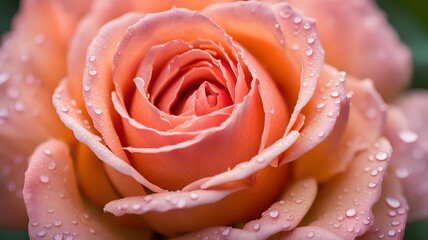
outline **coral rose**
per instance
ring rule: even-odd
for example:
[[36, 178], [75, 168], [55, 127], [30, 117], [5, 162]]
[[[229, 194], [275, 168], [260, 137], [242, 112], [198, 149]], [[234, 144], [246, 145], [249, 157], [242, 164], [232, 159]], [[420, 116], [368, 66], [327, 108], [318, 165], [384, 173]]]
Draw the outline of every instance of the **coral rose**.
[[[28, 0], [23, 3], [12, 32], [3, 43], [0, 76], [2, 103], [0, 118], [2, 185], [2, 212], [19, 216], [12, 221], [2, 216], [0, 223], [10, 228], [18, 228], [27, 225], [31, 238], [138, 239], [163, 235], [186, 239], [222, 237], [226, 239], [265, 239], [269, 237], [335, 239], [379, 236], [402, 237], [407, 216], [407, 203], [394, 177], [385, 177], [392, 149], [383, 135], [387, 108], [374, 86], [379, 88], [385, 98], [392, 98], [409, 80], [409, 52], [401, 44], [371, 1], [326, 1], [322, 8], [313, 1], [126, 1], [66, 1]], [[354, 33], [360, 41], [343, 43], [344, 37], [335, 33], [337, 29]], [[370, 18], [370, 27], [357, 25], [354, 15]], [[393, 225], [384, 224], [390, 210], [396, 211]], [[389, 91], [385, 88], [387, 79], [396, 82], [397, 89]], [[375, 68], [370, 66], [381, 62], [385, 64]], [[388, 69], [394, 69], [393, 80]], [[374, 56], [371, 47], [378, 50]]]

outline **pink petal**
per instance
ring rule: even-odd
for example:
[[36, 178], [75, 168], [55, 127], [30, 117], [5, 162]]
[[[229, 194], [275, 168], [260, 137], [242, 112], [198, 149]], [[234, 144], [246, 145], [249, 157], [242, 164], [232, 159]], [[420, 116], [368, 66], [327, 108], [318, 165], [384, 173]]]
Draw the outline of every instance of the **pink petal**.
[[354, 157], [346, 172], [330, 180], [320, 187], [320, 191], [314, 205], [309, 212], [306, 219], [309, 225], [322, 227], [342, 238], [347, 239], [352, 239], [363, 234], [372, 228], [373, 222], [373, 218], [372, 207], [378, 200], [381, 194], [381, 187], [383, 178], [386, 173], [386, 169], [392, 150], [388, 142], [384, 139], [380, 139], [378, 142], [368, 145], [366, 150], [358, 153]]
[[405, 87], [410, 79], [411, 71], [411, 57], [409, 49], [400, 42], [397, 35], [389, 25], [384, 15], [372, 0], [350, 1], [341, 1], [331, 0], [325, 1], [311, 0], [307, 1], [293, 0], [286, 0], [301, 11], [304, 15], [317, 18], [317, 24], [323, 46], [326, 52], [326, 62], [361, 79], [370, 78], [374, 80], [376, 87], [384, 98], [390, 99]]
[[388, 114], [388, 124], [385, 133], [394, 148], [394, 152], [392, 162], [394, 174], [400, 181], [403, 187], [403, 191], [410, 206], [409, 219], [414, 220], [425, 218], [428, 216], [428, 174], [427, 176], [428, 152], [427, 144], [428, 138], [428, 132], [426, 126], [428, 115], [427, 100], [428, 102], [428, 92], [424, 90], [415, 90], [406, 94], [397, 100], [395, 104], [389, 107]]
[[[400, 183], [395, 179], [393, 175], [386, 175], [382, 185], [382, 194], [380, 198], [373, 208], [374, 220], [374, 224], [371, 230], [359, 238], [357, 239], [380, 239], [384, 238], [391, 239], [403, 239], [406, 225], [408, 207], [407, 202], [402, 192]], [[367, 219], [363, 219], [363, 221], [368, 221]]]
[[[348, 120], [346, 114], [346, 110], [340, 112], [339, 118], [336, 123], [340, 127], [347, 123], [345, 131], [342, 135], [339, 127], [339, 132], [334, 132], [333, 136], [300, 158], [295, 163], [296, 165], [295, 174], [297, 178], [304, 178], [310, 176], [316, 177], [318, 181], [325, 181], [339, 173], [345, 171], [357, 152], [361, 151], [365, 146], [365, 142], [375, 142], [381, 135], [385, 120], [386, 106], [382, 99], [374, 87], [370, 80], [366, 80], [360, 81], [351, 76], [347, 76], [346, 83], [349, 91], [346, 96], [351, 99], [351, 105]], [[327, 107], [320, 101], [314, 101], [313, 104], [317, 104], [317, 108], [321, 107], [322, 110]], [[327, 116], [334, 116], [338, 109], [327, 112]], [[364, 139], [361, 138], [361, 132], [364, 132]], [[342, 104], [350, 100], [341, 100]], [[323, 123], [329, 120], [318, 120]], [[325, 156], [322, 160], [317, 156]], [[316, 117], [318, 118], [325, 117], [325, 115]], [[316, 94], [315, 98], [320, 96]]]
[[[342, 137], [348, 122], [350, 102], [345, 89], [345, 78], [344, 74], [339, 72], [330, 66], [324, 66], [319, 78], [318, 85], [313, 97], [302, 111], [305, 117], [305, 123], [304, 127], [301, 131], [301, 136], [291, 148], [287, 150], [283, 159], [281, 159], [280, 164], [286, 163], [296, 159], [307, 153], [309, 154], [305, 156], [296, 163], [298, 168], [300, 168], [300, 162], [312, 161], [319, 158], [313, 156], [324, 156], [334, 151], [331, 149]], [[300, 172], [299, 169], [297, 171], [311, 177], [310, 172], [319, 170], [319, 168], [314, 168], [312, 164], [309, 170]], [[326, 159], [322, 159], [324, 165]], [[328, 170], [323, 173], [328, 174]]]
[[150, 183], [130, 165], [126, 158], [124, 159], [120, 158], [108, 149], [104, 143], [100, 142], [101, 138], [97, 134], [96, 130], [89, 126], [89, 121], [82, 115], [82, 111], [74, 106], [70, 98], [69, 93], [65, 87], [66, 82], [62, 81], [58, 87], [53, 97], [53, 103], [57, 110], [57, 113], [65, 125], [72, 130], [77, 140], [87, 145], [97, 156], [101, 160], [109, 166], [111, 173], [108, 168], [107, 171], [112, 182], [123, 195], [145, 195], [145, 190], [137, 183], [139, 183], [156, 192], [160, 192], [165, 191], [160, 188]]
[[84, 204], [80, 197], [76, 182], [72, 159], [70, 157], [67, 145], [59, 141], [51, 140], [40, 145], [31, 156], [28, 170], [25, 174], [24, 197], [30, 222], [28, 226], [29, 234], [30, 238], [39, 239], [60, 239], [69, 237], [85, 239], [116, 239], [125, 237], [131, 239], [139, 239], [143, 237], [150, 237], [150, 232], [143, 230], [137, 231], [129, 230], [109, 220], [102, 212]]
[[[58, 120], [54, 110], [51, 106], [50, 99], [54, 87], [65, 74], [65, 61], [67, 46], [67, 41], [75, 25], [73, 11], [65, 12], [64, 6], [56, 2], [41, 0], [37, 1], [23, 1], [18, 14], [13, 21], [12, 31], [5, 36], [0, 52], [0, 143], [0, 167], [2, 174], [0, 174], [0, 210], [3, 214], [0, 220], [0, 226], [14, 229], [25, 228], [28, 223], [21, 191], [23, 186], [24, 172], [27, 167], [27, 158], [38, 144], [52, 136], [71, 141], [71, 136]], [[55, 23], [46, 26], [45, 22]], [[13, 218], [7, 217], [13, 215]]]
[[230, 227], [214, 227], [208, 228], [176, 238], [177, 240], [194, 239], [268, 239], [276, 234], [284, 231], [288, 231], [296, 227], [303, 218], [311, 206], [315, 198], [317, 191], [317, 182], [313, 179], [305, 179], [291, 185], [289, 189], [282, 195], [281, 200], [275, 203], [263, 213], [260, 219], [251, 221], [246, 224], [243, 229], [239, 229]]

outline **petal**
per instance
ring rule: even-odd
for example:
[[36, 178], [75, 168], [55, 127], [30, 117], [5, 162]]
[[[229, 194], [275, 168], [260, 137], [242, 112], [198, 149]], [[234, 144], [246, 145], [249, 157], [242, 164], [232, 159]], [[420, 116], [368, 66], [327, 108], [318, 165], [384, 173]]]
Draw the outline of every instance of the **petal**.
[[[51, 95], [54, 87], [65, 72], [65, 58], [67, 46], [67, 40], [73, 28], [74, 23], [68, 18], [69, 14], [65, 13], [63, 6], [56, 2], [41, 0], [37, 1], [23, 1], [20, 10], [13, 23], [12, 32], [5, 36], [0, 52], [0, 140], [1, 144], [0, 149], [0, 168], [2, 173], [0, 177], [0, 210], [4, 213], [0, 219], [0, 226], [16, 229], [27, 227], [27, 218], [21, 193], [23, 185], [24, 172], [27, 167], [26, 159], [31, 153], [34, 147], [41, 142], [52, 136], [71, 141], [71, 135], [60, 123], [50, 102]], [[14, 218], [4, 218], [13, 214]], [[47, 26], [45, 22], [53, 23]]]
[[[380, 137], [384, 127], [386, 112], [386, 107], [381, 97], [376, 90], [370, 80], [360, 81], [351, 76], [348, 76], [346, 82], [349, 91], [346, 95], [351, 98], [351, 103], [348, 121], [345, 120], [347, 116], [339, 116], [337, 124], [340, 126], [346, 123], [346, 128], [344, 133], [338, 132], [333, 134], [332, 138], [327, 140], [300, 158], [295, 163], [295, 174], [297, 178], [304, 178], [310, 176], [316, 177], [318, 181], [325, 181], [339, 173], [345, 171], [357, 152], [361, 151], [365, 147], [365, 142], [374, 142]], [[318, 107], [326, 108], [322, 102], [315, 101]], [[334, 116], [336, 110], [327, 112], [327, 116]], [[325, 122], [329, 119], [322, 119], [323, 115], [316, 118], [321, 122]], [[326, 156], [321, 159], [317, 156]], [[364, 132], [364, 140], [362, 137], [362, 132]], [[346, 110], [340, 113], [346, 114]], [[340, 100], [344, 104], [344, 100]]]
[[40, 145], [31, 156], [28, 170], [25, 174], [24, 197], [30, 222], [28, 226], [29, 234], [30, 238], [60, 239], [70, 237], [78, 237], [84, 239], [116, 239], [125, 237], [131, 239], [139, 239], [142, 237], [150, 237], [150, 233], [144, 230], [136, 231], [127, 229], [116, 224], [106, 217], [102, 212], [84, 204], [80, 197], [76, 182], [72, 159], [70, 158], [67, 146], [62, 142], [55, 140], [50, 140]]
[[341, 174], [322, 185], [314, 206], [309, 212], [305, 221], [309, 225], [322, 227], [342, 238], [347, 239], [352, 239], [365, 233], [371, 228], [373, 221], [372, 207], [378, 200], [381, 194], [381, 187], [383, 178], [386, 173], [386, 169], [392, 150], [388, 142], [384, 139], [380, 139], [379, 141], [368, 146], [366, 150], [356, 154], [352, 162], [348, 167], [345, 173]]
[[[374, 224], [371, 230], [359, 238], [357, 239], [381, 239], [385, 237], [388, 239], [403, 239], [406, 225], [408, 207], [407, 202], [402, 192], [400, 183], [395, 179], [393, 175], [387, 174], [382, 185], [382, 194], [378, 202], [373, 206]], [[363, 219], [363, 221], [368, 221], [368, 219]]]
[[281, 196], [281, 200], [275, 203], [267, 210], [263, 213], [260, 219], [251, 221], [245, 225], [243, 229], [240, 229], [228, 227], [216, 227], [208, 228], [176, 238], [177, 240], [194, 239], [218, 239], [219, 237], [222, 239], [268, 239], [276, 234], [284, 231], [288, 231], [296, 227], [303, 218], [311, 206], [316, 195], [317, 191], [317, 182], [313, 179], [306, 179], [295, 183], [290, 186], [285, 193]]
[[[108, 204], [105, 209], [117, 215], [121, 215], [125, 213], [134, 214], [144, 214], [143, 216], [150, 225], [157, 231], [170, 236], [175, 236], [182, 233], [196, 231], [203, 228], [219, 225], [227, 225], [248, 219], [256, 218], [275, 201], [288, 178], [288, 166], [276, 167], [268, 167], [258, 172], [255, 177], [254, 184], [250, 184], [247, 182], [234, 182], [206, 190], [201, 190], [200, 186], [205, 180], [197, 182], [185, 187], [179, 192], [169, 192], [154, 194], [144, 197], [134, 197], [118, 200]], [[299, 216], [304, 216], [305, 208], [310, 206], [310, 196], [305, 195], [307, 200], [301, 202], [302, 206], [296, 207], [295, 211], [297, 223], [299, 220]], [[307, 189], [307, 193], [313, 193], [313, 186], [308, 183]], [[291, 223], [294, 224], [294, 220], [290, 219]]]
[[410, 206], [409, 219], [414, 220], [425, 218], [428, 216], [428, 177], [426, 173], [428, 164], [428, 150], [427, 146], [428, 132], [426, 128], [426, 122], [428, 118], [428, 109], [426, 104], [428, 100], [428, 92], [424, 90], [414, 90], [409, 92], [397, 100], [395, 104], [389, 107], [388, 114], [388, 124], [385, 133], [394, 148], [394, 154], [392, 160], [394, 174], [400, 181], [403, 186], [403, 191]]
[[110, 167], [107, 169], [110, 179], [118, 191], [125, 196], [130, 195], [145, 195], [145, 192], [139, 183], [156, 192], [162, 192], [162, 189], [150, 183], [127, 162], [127, 158], [124, 159], [120, 158], [110, 151], [104, 143], [100, 142], [101, 138], [97, 134], [96, 130], [89, 126], [89, 121], [82, 114], [82, 110], [77, 108], [71, 101], [68, 90], [64, 85], [68, 82], [63, 81], [56, 90], [53, 97], [53, 103], [57, 110], [57, 113], [65, 125], [72, 130], [77, 140], [85, 144], [94, 152], [96, 156]]
[[325, 1], [311, 0], [307, 1], [293, 0], [286, 0], [293, 6], [301, 10], [304, 15], [317, 18], [317, 24], [323, 46], [326, 52], [326, 62], [361, 79], [370, 78], [374, 80], [376, 88], [385, 99], [390, 99], [405, 87], [410, 79], [411, 71], [411, 57], [409, 49], [400, 42], [396, 33], [389, 25], [384, 15], [376, 5], [375, 1], [370, 0], [352, 1], [343, 1], [331, 0]]
[[[324, 66], [320, 76], [316, 92], [302, 112], [305, 117], [305, 123], [301, 131], [301, 135], [294, 145], [286, 152], [284, 158], [279, 162], [282, 164], [292, 161], [302, 156], [303, 154], [308, 153], [296, 163], [297, 171], [311, 177], [310, 173], [319, 169], [313, 167], [312, 162], [310, 169], [306, 170], [300, 171], [300, 165], [305, 162], [314, 160], [320, 158], [313, 156], [324, 156], [329, 153], [334, 152], [331, 148], [341, 139], [347, 125], [349, 115], [350, 101], [346, 94], [345, 85], [345, 80], [344, 75], [333, 68], [328, 66]], [[327, 174], [329, 170], [325, 171], [320, 172]]]

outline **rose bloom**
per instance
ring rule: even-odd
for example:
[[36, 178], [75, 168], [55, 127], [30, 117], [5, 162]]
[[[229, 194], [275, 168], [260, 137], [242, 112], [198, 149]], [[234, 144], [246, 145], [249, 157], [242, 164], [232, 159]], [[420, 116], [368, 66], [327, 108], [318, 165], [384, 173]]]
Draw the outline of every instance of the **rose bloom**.
[[372, 0], [349, 1], [329, 0], [250, 1], [178, 0], [174, 1], [110, 0], [77, 1], [71, 0], [24, 0], [14, 21], [12, 31], [4, 37], [0, 55], [0, 192], [1, 226], [11, 229], [28, 229], [31, 239], [145, 239], [167, 237], [182, 239], [369, 239], [377, 238], [402, 239], [407, 219], [418, 219], [428, 216], [428, 188], [419, 182], [427, 177], [424, 172], [428, 134], [425, 127], [428, 109], [421, 104], [428, 99], [423, 91], [397, 97], [410, 79], [410, 53], [400, 42]]

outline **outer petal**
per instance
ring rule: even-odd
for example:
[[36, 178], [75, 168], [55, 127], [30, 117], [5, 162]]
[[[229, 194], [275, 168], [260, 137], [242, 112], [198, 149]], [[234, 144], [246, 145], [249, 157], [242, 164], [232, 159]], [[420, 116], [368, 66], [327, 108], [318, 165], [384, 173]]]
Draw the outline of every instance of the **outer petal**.
[[428, 133], [426, 125], [428, 118], [428, 109], [427, 105], [428, 99], [428, 92], [424, 90], [415, 90], [398, 99], [395, 106], [390, 106], [388, 113], [388, 122], [385, 134], [391, 142], [394, 149], [394, 153], [392, 163], [395, 173], [396, 178], [398, 178], [403, 186], [403, 191], [409, 203], [410, 208], [409, 219], [414, 220], [428, 217], [428, 177], [427, 173], [428, 165]]
[[[6, 36], [0, 52], [0, 143], [0, 168], [2, 173], [0, 177], [0, 210], [3, 214], [0, 218], [0, 226], [11, 228], [25, 228], [27, 219], [21, 193], [23, 184], [24, 172], [27, 166], [26, 158], [30, 155], [34, 147], [39, 143], [46, 140], [50, 135], [70, 141], [71, 139], [68, 131], [62, 126], [50, 104], [51, 95], [54, 87], [65, 73], [65, 62], [68, 39], [74, 27], [76, 17], [72, 11], [66, 12], [63, 3], [58, 1], [34, 0], [22, 2], [20, 11], [13, 23], [13, 31]], [[6, 218], [12, 214], [16, 217]], [[46, 22], [53, 23], [48, 25], [44, 24]]]
[[247, 223], [242, 230], [240, 229], [228, 227], [214, 227], [205, 229], [176, 238], [177, 240], [194, 239], [260, 239], [267, 239], [283, 231], [289, 231], [297, 226], [311, 206], [316, 195], [317, 189], [317, 182], [313, 179], [305, 179], [291, 185], [284, 194], [280, 197], [280, 201], [275, 203], [263, 213], [261, 218]]
[[365, 233], [371, 228], [373, 221], [372, 207], [379, 199], [381, 192], [382, 179], [386, 172], [386, 167], [390, 157], [392, 150], [388, 142], [384, 139], [380, 139], [380, 141], [371, 145], [364, 151], [356, 154], [352, 162], [348, 167], [346, 172], [330, 180], [320, 187], [320, 192], [315, 201], [316, 203], [307, 216], [305, 222], [312, 226], [317, 226], [325, 228], [336, 235], [345, 239], [352, 239]]
[[76, 182], [72, 159], [70, 158], [68, 149], [66, 145], [59, 141], [51, 140], [38, 147], [30, 159], [29, 168], [25, 174], [26, 178], [24, 188], [24, 197], [30, 221], [28, 227], [30, 238], [39, 239], [66, 239], [69, 237], [83, 239], [119, 239], [123, 238], [132, 239], [148, 238], [150, 233], [147, 231], [134, 231], [117, 225], [101, 212], [84, 204], [80, 197]]
[[[386, 106], [370, 80], [366, 80], [360, 81], [351, 76], [348, 76], [346, 82], [349, 91], [346, 96], [351, 98], [351, 106], [349, 114], [349, 121], [344, 123], [344, 116], [339, 116], [338, 122], [339, 126], [346, 123], [346, 128], [343, 136], [336, 133], [331, 134], [337, 138], [328, 139], [307, 154], [298, 159], [295, 163], [295, 176], [298, 178], [304, 178], [310, 176], [315, 176], [319, 182], [325, 181], [338, 173], [346, 170], [348, 165], [353, 159], [355, 154], [366, 147], [364, 142], [374, 142], [380, 137], [384, 127], [386, 115]], [[321, 102], [316, 105], [322, 109], [328, 107]], [[327, 112], [327, 116], [334, 116], [334, 111]], [[361, 137], [364, 131], [364, 138]], [[372, 129], [368, 132], [367, 133], [367, 129]], [[319, 156], [325, 156], [320, 159]]]
[[406, 225], [408, 207], [407, 202], [401, 190], [401, 185], [393, 175], [387, 174], [382, 185], [382, 194], [378, 202], [373, 206], [374, 220], [374, 224], [371, 230], [359, 238], [357, 239], [381, 239], [385, 238], [390, 239], [403, 239]]
[[300, 9], [304, 15], [313, 17], [317, 19], [317, 24], [323, 46], [326, 51], [326, 62], [361, 79], [370, 78], [374, 80], [376, 87], [384, 98], [390, 99], [406, 86], [410, 79], [411, 71], [411, 62], [409, 49], [399, 41], [398, 36], [388, 24], [386, 19], [372, 0], [349, 1], [333, 0], [324, 1], [312, 0], [286, 0], [294, 6]]

